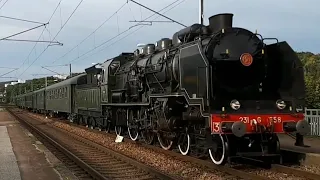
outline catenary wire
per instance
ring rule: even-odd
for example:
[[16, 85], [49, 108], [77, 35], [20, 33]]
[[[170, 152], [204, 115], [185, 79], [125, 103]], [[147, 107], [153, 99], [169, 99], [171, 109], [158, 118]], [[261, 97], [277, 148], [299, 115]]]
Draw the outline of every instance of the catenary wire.
[[121, 10], [127, 3], [126, 1], [122, 6], [119, 7], [121, 8], [119, 8], [110, 16], [101, 24], [93, 31], [79, 43], [63, 55], [57, 59], [52, 62], [53, 63], [54, 63], [59, 60], [66, 56], [66, 55], [70, 53], [80, 45], [91, 36], [98, 30], [106, 23]]
[[[35, 48], [38, 43], [37, 41], [29, 53], [27, 57], [23, 62], [21, 66], [20, 65], [19, 69], [23, 67], [23, 66], [29, 58], [31, 54]], [[60, 0], [54, 11], [50, 17], [48, 21], [48, 23], [50, 22], [57, 10], [60, 5], [62, 0]], [[46, 29], [47, 28], [44, 28], [41, 33], [38, 39], [38, 41], [39, 41], [43, 34]]]
[[35, 21], [33, 21], [25, 19], [18, 18], [6, 16], [0, 16], [0, 18], [10, 19], [13, 20], [26, 22], [38, 24], [46, 24], [41, 22]]
[[[84, 0], [81, 0], [78, 4], [74, 10], [70, 15], [66, 21], [54, 37], [53, 39], [54, 39], [58, 36], [61, 31], [65, 26], [71, 18], [72, 16], [76, 11], [83, 1]], [[40, 54], [22, 73], [18, 76], [20, 77], [36, 62], [49, 47], [51, 45], [48, 45]]]
[[[99, 45], [92, 49], [88, 51], [76, 58], [70, 61], [69, 63], [73, 62], [87, 54], [102, 46], [107, 43], [118, 37], [127, 32], [131, 30], [131, 27], [134, 27], [138, 25], [139, 25], [143, 24], [141, 23], [142, 22], [138, 23], [128, 28], [127, 30], [123, 31], [115, 36], [105, 41]], [[175, 1], [171, 3], [165, 7], [158, 11], [159, 12], [169, 7], [179, 1], [181, 0], [175, 0]], [[146, 20], [154, 16], [155, 15], [157, 14], [155, 12], [154, 14], [148, 17], [143, 20], [142, 21]]]
[[[81, 59], [82, 60], [86, 59], [93, 56], [94, 55], [104, 50], [120, 41], [133, 34], [136, 33], [136, 32], [146, 26], [140, 26], [140, 27], [128, 34], [114, 42], [105, 47], [94, 53], [88, 56]], [[165, 13], [171, 10], [185, 1], [187, 0], [183, 0], [177, 4], [173, 6], [169, 9], [164, 12]], [[157, 17], [153, 19], [154, 20], [160, 17], [160, 16]]]
[[2, 5], [0, 8], [0, 11], [2, 9], [9, 0], [6, 0]]

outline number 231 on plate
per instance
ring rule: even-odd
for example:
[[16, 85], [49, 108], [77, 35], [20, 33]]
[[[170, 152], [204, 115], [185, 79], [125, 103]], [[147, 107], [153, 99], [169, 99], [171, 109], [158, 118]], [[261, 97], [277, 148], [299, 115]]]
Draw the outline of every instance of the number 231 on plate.
[[[258, 121], [257, 122], [257, 123], [261, 123], [262, 119], [261, 117], [253, 118], [250, 119], [250, 117], [239, 117], [239, 120], [246, 124], [247, 124], [253, 121], [254, 120]], [[270, 117], [272, 116], [268, 117], [269, 122], [277, 123], [281, 123], [282, 121], [281, 117]]]

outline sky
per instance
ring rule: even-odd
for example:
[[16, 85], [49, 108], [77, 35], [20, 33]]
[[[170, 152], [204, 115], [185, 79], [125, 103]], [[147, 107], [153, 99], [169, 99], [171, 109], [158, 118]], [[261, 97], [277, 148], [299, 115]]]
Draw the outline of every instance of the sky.
[[[38, 78], [57, 73], [62, 74], [69, 74], [69, 67], [65, 65], [71, 63], [72, 72], [81, 72], [94, 63], [102, 62], [123, 52], [131, 52], [136, 49], [138, 43], [154, 43], [162, 38], [168, 37], [172, 38], [173, 34], [183, 28], [180, 24], [168, 22], [163, 22], [133, 26], [138, 23], [128, 21], [143, 20], [155, 13], [126, 0], [83, 0], [80, 6], [76, 9], [81, 0], [43, 0], [31, 0], [27, 1], [17, 0], [0, 0], [0, 38], [1, 39], [22, 31], [39, 26], [39, 24], [12, 20], [1, 17], [6, 16], [30, 20], [43, 23], [50, 22], [45, 28], [41, 27], [13, 37], [12, 39], [53, 41], [63, 42], [63, 46], [46, 43], [23, 42], [0, 40], [0, 77], [0, 81]], [[256, 31], [264, 37], [277, 38], [281, 41], [287, 41], [295, 51], [309, 51], [315, 53], [320, 53], [320, 21], [319, 0], [270, 0], [266, 1], [258, 0], [204, 0], [204, 22], [207, 26], [209, 16], [221, 13], [234, 13], [233, 26], [245, 28], [254, 32]], [[188, 26], [199, 22], [199, 0], [176, 0], [177, 2], [160, 12], [179, 22]], [[176, 1], [174, 0], [135, 0], [138, 2], [157, 11]], [[167, 21], [169, 20], [154, 14], [149, 20]], [[16, 70], [2, 67], [18, 68]]]

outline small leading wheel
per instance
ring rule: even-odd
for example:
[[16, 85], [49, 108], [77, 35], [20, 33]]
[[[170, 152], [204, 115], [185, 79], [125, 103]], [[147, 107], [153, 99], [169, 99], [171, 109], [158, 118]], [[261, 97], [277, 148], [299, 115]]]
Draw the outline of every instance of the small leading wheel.
[[179, 138], [178, 145], [179, 150], [182, 155], [187, 155], [189, 152], [190, 148], [190, 144], [191, 140], [190, 139], [190, 135], [188, 133], [184, 132], [185, 133], [181, 133]]
[[168, 139], [164, 136], [162, 132], [158, 132], [160, 133], [157, 133], [158, 139], [159, 142], [161, 147], [166, 150], [170, 150], [171, 149], [173, 145], [173, 141]]
[[116, 135], [121, 136], [122, 132], [122, 127], [120, 126], [115, 126], [115, 131]]
[[138, 139], [139, 131], [139, 125], [137, 121], [139, 116], [139, 111], [135, 110], [128, 110], [127, 115], [127, 121], [128, 133], [131, 139], [131, 140], [136, 141]]
[[219, 134], [220, 135], [214, 135], [216, 136], [212, 137], [213, 142], [213, 146], [207, 151], [209, 151], [209, 155], [214, 164], [219, 165], [224, 165], [227, 161], [227, 153], [228, 145], [223, 135]]

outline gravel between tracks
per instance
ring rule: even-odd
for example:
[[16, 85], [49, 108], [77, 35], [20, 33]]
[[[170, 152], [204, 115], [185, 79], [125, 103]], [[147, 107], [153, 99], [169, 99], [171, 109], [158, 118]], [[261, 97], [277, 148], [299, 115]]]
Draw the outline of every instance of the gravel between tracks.
[[294, 176], [295, 175], [290, 174], [275, 172], [270, 170], [270, 171], [260, 168], [253, 168], [242, 166], [241, 169], [242, 170], [246, 172], [247, 172], [260, 175], [260, 176], [264, 176], [272, 179], [279, 180], [305, 180], [306, 178]]
[[137, 145], [132, 143], [125, 142], [119, 143], [115, 143], [113, 138], [109, 137], [105, 135], [92, 132], [76, 127], [63, 123], [44, 118], [40, 116], [29, 113], [31, 116], [55, 126], [68, 131], [104, 146], [128, 156], [146, 164], [152, 167], [154, 167], [169, 174], [181, 176], [185, 179], [210, 180], [208, 179], [220, 180], [231, 179], [239, 179], [227, 174], [197, 166], [189, 162], [185, 162], [174, 158], [169, 156], [162, 153], [156, 153], [152, 150]]
[[[43, 118], [43, 116], [32, 114], [30, 112], [29, 116], [30, 115], [38, 119], [40, 119], [50, 123], [55, 126], [73, 133], [86, 138], [92, 141], [111, 149], [122, 153], [130, 157], [138, 160], [150, 166], [174, 175], [178, 175], [188, 179], [238, 179], [234, 177], [217, 171], [207, 169], [193, 164], [189, 162], [185, 162], [174, 158], [169, 156], [162, 153], [156, 153], [152, 150], [137, 145], [129, 142], [115, 143], [113, 138], [107, 136], [99, 133], [95, 133], [91, 131], [87, 131], [83, 129], [64, 123]], [[242, 167], [241, 169], [246, 172], [254, 173], [255, 174], [264, 176], [272, 179], [287, 180], [299, 180], [306, 179], [301, 177], [297, 177], [290, 174], [280, 173], [263, 169], [253, 169], [247, 168]], [[302, 167], [294, 167], [301, 169], [309, 171], [315, 173], [319, 173], [320, 171], [319, 167], [300, 166]]]
[[320, 174], [320, 168], [319, 166], [307, 165], [303, 165], [299, 166], [292, 166], [290, 167], [294, 168], [310, 172], [318, 174]]

